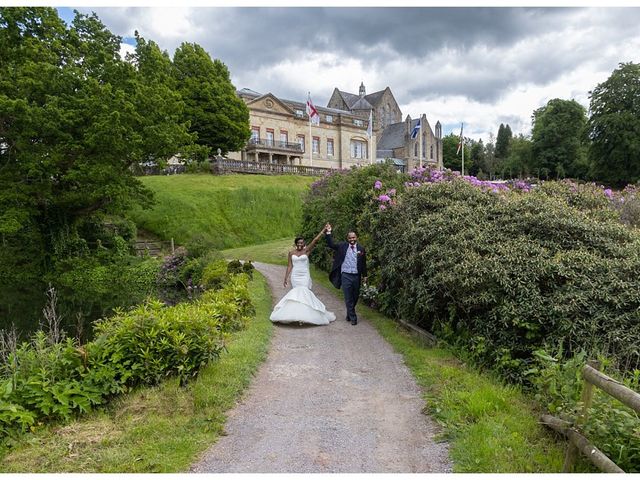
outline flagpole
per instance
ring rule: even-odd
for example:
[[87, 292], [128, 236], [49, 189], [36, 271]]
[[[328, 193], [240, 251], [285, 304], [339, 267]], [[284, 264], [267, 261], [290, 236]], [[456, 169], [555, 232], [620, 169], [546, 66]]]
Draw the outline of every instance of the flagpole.
[[422, 160], [423, 153], [422, 150], [422, 114], [419, 121], [420, 123], [418, 142], [419, 140], [419, 165], [421, 169], [423, 165]]
[[461, 140], [462, 161], [462, 176], [464, 176], [464, 146], [463, 127], [463, 122], [461, 125], [461, 137], [460, 142]]
[[309, 147], [310, 162], [310, 166], [313, 167], [313, 158], [312, 145], [312, 131], [311, 122], [311, 118], [309, 115], [309, 143], [310, 149]]

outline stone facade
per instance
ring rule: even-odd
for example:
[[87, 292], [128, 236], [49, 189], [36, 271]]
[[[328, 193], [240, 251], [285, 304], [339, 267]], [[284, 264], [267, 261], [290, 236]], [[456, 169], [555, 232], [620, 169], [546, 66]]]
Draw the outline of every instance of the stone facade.
[[[312, 126], [310, 134], [306, 103], [281, 99], [270, 93], [262, 94], [246, 89], [238, 91], [238, 95], [243, 99], [249, 108], [252, 137], [243, 151], [229, 153], [229, 159], [331, 168], [343, 168], [388, 160], [393, 161], [399, 169], [407, 171], [423, 164], [442, 168], [442, 137], [440, 121], [432, 128], [425, 115], [421, 116], [422, 122], [421, 137], [411, 138], [411, 134], [418, 120], [407, 117], [402, 122], [402, 113], [389, 87], [367, 96], [365, 86], [361, 83], [358, 96], [335, 88], [326, 107], [315, 106], [320, 116], [320, 125]], [[367, 131], [370, 113], [373, 119], [372, 137], [368, 138]], [[311, 136], [314, 148], [312, 158], [309, 154]]]
[[232, 159], [295, 165], [312, 165], [316, 167], [335, 168], [348, 168], [355, 165], [367, 164], [375, 160], [375, 155], [369, 155], [376, 150], [375, 134], [370, 140], [367, 134], [368, 120], [344, 110], [315, 106], [320, 116], [320, 124], [311, 126], [311, 137], [316, 148], [311, 159], [309, 154], [310, 142], [309, 120], [306, 111], [306, 103], [281, 99], [270, 93], [260, 94], [244, 88], [237, 93], [249, 107], [252, 137], [243, 151], [229, 153], [228, 157]]

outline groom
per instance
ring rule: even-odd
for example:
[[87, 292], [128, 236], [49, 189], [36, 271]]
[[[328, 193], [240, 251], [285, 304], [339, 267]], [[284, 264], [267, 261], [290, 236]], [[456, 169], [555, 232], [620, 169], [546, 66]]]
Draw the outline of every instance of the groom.
[[332, 268], [329, 277], [332, 284], [337, 288], [342, 288], [344, 296], [347, 314], [346, 320], [351, 322], [352, 326], [357, 324], [357, 318], [355, 309], [359, 296], [361, 281], [366, 284], [367, 278], [366, 255], [365, 249], [357, 243], [357, 236], [355, 232], [351, 231], [347, 234], [347, 241], [334, 244], [332, 237], [332, 228], [330, 224], [325, 225], [325, 237], [328, 247], [334, 250], [334, 256]]

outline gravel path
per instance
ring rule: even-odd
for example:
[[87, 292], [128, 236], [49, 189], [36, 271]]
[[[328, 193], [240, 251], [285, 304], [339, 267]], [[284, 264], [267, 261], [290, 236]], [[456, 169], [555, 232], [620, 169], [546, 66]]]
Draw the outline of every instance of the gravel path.
[[[424, 402], [419, 388], [401, 358], [361, 315], [357, 326], [353, 326], [345, 320], [345, 308], [340, 291], [331, 292], [319, 285], [314, 285], [313, 291], [338, 318], [328, 326], [276, 325], [269, 355], [241, 400], [228, 414], [225, 433], [191, 468], [191, 472], [298, 473], [346, 473], [363, 472], [411, 473], [450, 472], [451, 468], [446, 443], [435, 443], [433, 439], [438, 430], [436, 424], [422, 413]], [[284, 267], [254, 262], [257, 269], [265, 275], [271, 288], [274, 304], [286, 293], [282, 285]]]

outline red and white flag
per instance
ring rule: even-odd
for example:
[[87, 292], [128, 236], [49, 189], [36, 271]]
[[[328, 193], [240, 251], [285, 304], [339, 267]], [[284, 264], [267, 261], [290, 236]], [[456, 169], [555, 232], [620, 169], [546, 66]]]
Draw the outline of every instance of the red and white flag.
[[460, 134], [459, 141], [456, 154], [457, 155], [459, 154], [462, 148], [463, 144], [463, 122], [461, 125], [461, 130]]
[[311, 124], [318, 125], [320, 124], [320, 117], [317, 110], [313, 104], [309, 93], [307, 102], [306, 107], [306, 112], [309, 117], [309, 120]]

